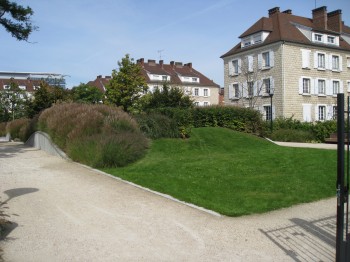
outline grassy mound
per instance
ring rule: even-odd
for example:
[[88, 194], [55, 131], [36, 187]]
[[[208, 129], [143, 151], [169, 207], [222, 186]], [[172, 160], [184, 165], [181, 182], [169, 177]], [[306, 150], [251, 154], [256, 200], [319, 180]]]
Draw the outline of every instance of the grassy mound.
[[83, 163], [93, 167], [111, 167], [124, 166], [137, 160], [143, 156], [148, 146], [148, 140], [141, 132], [136, 122], [126, 113], [119, 108], [102, 105], [92, 105], [84, 104], [68, 103], [66, 104], [59, 104], [45, 110], [40, 116], [38, 122], [38, 129], [49, 134], [53, 140], [60, 148], [66, 152], [69, 157], [75, 161]]
[[149, 154], [140, 161], [124, 168], [114, 168], [104, 169], [106, 172], [160, 192], [168, 194], [185, 201], [231, 216], [236, 216], [264, 212], [290, 206], [295, 204], [313, 201], [328, 197], [334, 196], [336, 176], [336, 151], [314, 149], [281, 147], [255, 136], [237, 132], [222, 128], [213, 128], [209, 127], [192, 129], [192, 137], [186, 140], [178, 139], [161, 139], [153, 141]]

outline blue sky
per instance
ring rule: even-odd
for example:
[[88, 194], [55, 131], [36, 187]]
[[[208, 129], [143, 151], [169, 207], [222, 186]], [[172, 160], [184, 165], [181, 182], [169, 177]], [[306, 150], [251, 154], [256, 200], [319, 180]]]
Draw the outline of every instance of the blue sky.
[[[67, 76], [67, 88], [96, 79], [97, 75], [111, 75], [112, 70], [118, 67], [117, 63], [126, 53], [136, 60], [140, 58], [159, 60], [160, 54], [165, 63], [172, 61], [187, 63], [192, 62], [194, 68], [222, 86], [224, 81], [223, 60], [219, 57], [239, 42], [238, 36], [263, 16], [268, 17], [268, 9], [278, 6], [281, 11], [292, 9], [293, 14], [312, 18], [312, 11], [315, 7], [315, 0], [249, 0], [243, 1], [231, 0], [76, 0], [17, 0], [16, 2], [26, 6], [29, 5], [34, 11], [33, 22], [40, 28], [30, 36], [30, 43], [18, 41], [0, 28], [1, 53], [0, 58], [0, 71], [61, 73]], [[342, 8], [342, 16], [345, 24], [350, 25], [350, 0], [316, 0], [316, 7], [327, 6], [327, 12]]]

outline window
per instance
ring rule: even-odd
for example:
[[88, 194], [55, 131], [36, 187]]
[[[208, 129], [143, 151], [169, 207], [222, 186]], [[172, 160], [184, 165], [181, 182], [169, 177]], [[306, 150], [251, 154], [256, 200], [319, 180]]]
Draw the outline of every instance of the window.
[[265, 94], [270, 94], [271, 90], [270, 80], [269, 78], [267, 79], [263, 79], [263, 88], [265, 89], [263, 89], [265, 92]]
[[315, 34], [315, 41], [322, 42], [323, 42], [323, 36], [320, 34]]
[[198, 79], [194, 77], [193, 79], [192, 77], [192, 82], [197, 82], [198, 80]]
[[208, 97], [208, 89], [204, 89], [203, 92], [204, 90], [204, 96], [207, 97]]
[[309, 69], [310, 67], [310, 56], [311, 50], [301, 49], [302, 55], [302, 68], [306, 68]]
[[194, 94], [195, 96], [199, 96], [199, 89], [197, 88], [194, 89]]
[[302, 86], [303, 88], [303, 94], [310, 94], [310, 79], [308, 78], [303, 78], [303, 82], [302, 80], [303, 86]]
[[337, 119], [337, 106], [332, 106], [332, 109], [333, 113], [332, 111], [333, 115], [332, 113], [333, 119]]
[[237, 84], [233, 84], [233, 86], [234, 98], [239, 98], [239, 85]]
[[333, 55], [332, 56], [332, 70], [337, 70], [338, 72], [340, 68], [339, 65], [339, 56]]
[[320, 121], [324, 121], [326, 116], [326, 106], [318, 106], [318, 120]]
[[209, 106], [209, 103], [208, 102], [204, 102], [203, 105], [205, 106]]
[[270, 53], [268, 52], [264, 52], [266, 53], [262, 53], [262, 63], [263, 67], [270, 67]]
[[35, 90], [39, 90], [40, 88], [40, 86], [33, 86], [34, 91]]
[[318, 61], [317, 67], [321, 69], [325, 69], [325, 54], [321, 53], [318, 53], [317, 60], [318, 58], [317, 63]]
[[257, 34], [259, 35], [255, 35], [253, 38], [254, 42], [254, 44], [258, 44], [258, 43], [262, 42], [262, 38], [261, 34]]
[[331, 36], [328, 36], [327, 38], [327, 42], [331, 44], [335, 44], [335, 37]]
[[26, 90], [26, 86], [24, 85], [19, 85], [19, 89], [24, 90]]
[[347, 67], [349, 67], [350, 69], [350, 57], [347, 57]]
[[268, 121], [272, 119], [272, 113], [271, 106], [264, 106], [264, 110], [265, 116], [266, 121]]
[[3, 89], [5, 90], [6, 89], [10, 89], [10, 85], [3, 85]]
[[325, 80], [323, 80], [319, 79], [318, 82], [318, 94], [321, 95], [325, 95], [326, 93], [326, 84]]
[[248, 96], [251, 97], [254, 95], [254, 82], [248, 82]]
[[239, 73], [238, 68], [238, 60], [233, 60], [232, 63], [233, 72], [234, 74], [238, 74]]
[[162, 81], [167, 81], [167, 76], [162, 76]]
[[199, 102], [194, 102], [194, 104], [195, 106], [199, 106]]
[[338, 94], [340, 89], [340, 85], [339, 81], [334, 81], [332, 82], [333, 90], [333, 95], [334, 95]]

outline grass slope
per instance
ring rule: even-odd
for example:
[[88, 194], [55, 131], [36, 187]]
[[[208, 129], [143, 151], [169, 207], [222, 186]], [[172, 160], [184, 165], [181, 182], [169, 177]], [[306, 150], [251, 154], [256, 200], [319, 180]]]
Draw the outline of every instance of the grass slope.
[[153, 141], [151, 148], [146, 157], [136, 163], [124, 168], [104, 169], [104, 171], [124, 179], [160, 192], [168, 194], [184, 201], [193, 203], [229, 216], [237, 216], [268, 211], [290, 206], [294, 204], [313, 201], [334, 195], [336, 179], [336, 150], [327, 150], [280, 147], [258, 137], [221, 128], [199, 128], [193, 130], [191, 138], [187, 140], [177, 139], [162, 139]]

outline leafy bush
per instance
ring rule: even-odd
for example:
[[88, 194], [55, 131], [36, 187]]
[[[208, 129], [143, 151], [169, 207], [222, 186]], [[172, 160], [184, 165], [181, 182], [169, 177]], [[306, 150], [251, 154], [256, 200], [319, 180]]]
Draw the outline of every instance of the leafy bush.
[[164, 138], [174, 138], [179, 137], [179, 134], [177, 125], [175, 121], [164, 115], [158, 113], [152, 112], [151, 113], [145, 114], [139, 114], [135, 115], [135, 117], [140, 127], [140, 130], [148, 137], [153, 139]]
[[137, 122], [126, 113], [119, 108], [102, 105], [94, 105], [84, 104], [69, 103], [65, 104], [59, 104], [43, 111], [39, 118], [38, 124], [38, 128], [43, 131], [48, 133], [56, 144], [63, 150], [74, 160], [94, 167], [109, 167], [124, 166], [142, 157], [148, 146], [148, 140], [139, 129]]
[[336, 132], [337, 130], [337, 122], [333, 120], [332, 121], [316, 122], [312, 127], [312, 131], [314, 135], [316, 141], [321, 142], [325, 142], [325, 139], [330, 137], [331, 134]]
[[22, 119], [17, 119], [7, 123], [6, 130], [7, 133], [10, 133], [12, 139], [18, 139], [21, 141], [26, 141], [26, 140], [28, 137], [28, 132], [29, 128], [30, 120], [25, 118], [20, 118]]
[[288, 142], [312, 142], [314, 139], [312, 132], [308, 131], [292, 129], [280, 129], [275, 131], [271, 134], [270, 138], [275, 141]]

